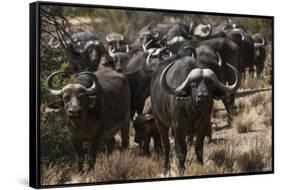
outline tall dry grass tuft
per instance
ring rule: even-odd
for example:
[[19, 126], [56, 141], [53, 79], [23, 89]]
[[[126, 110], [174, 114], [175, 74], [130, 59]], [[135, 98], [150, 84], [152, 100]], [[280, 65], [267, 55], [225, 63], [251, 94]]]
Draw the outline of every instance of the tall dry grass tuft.
[[262, 123], [267, 127], [271, 127], [272, 125], [272, 106], [271, 104], [267, 104], [264, 106], [262, 106], [262, 109], [264, 113], [263, 119]]
[[264, 79], [253, 78], [248, 76], [246, 79], [241, 81], [241, 88], [244, 89], [254, 89], [263, 88], [269, 85], [267, 83]]
[[122, 180], [145, 179], [154, 178], [162, 171], [159, 162], [162, 163], [161, 160], [155, 159], [155, 156], [149, 157], [141, 157], [136, 154], [133, 154], [129, 151], [124, 151], [120, 152], [116, 150], [112, 155], [108, 157], [104, 155], [99, 158], [102, 162], [96, 166], [95, 177], [96, 181], [103, 181]]
[[250, 146], [250, 150], [241, 154], [236, 158], [237, 162], [238, 170], [240, 172], [253, 172], [266, 171], [270, 171], [272, 166], [271, 167], [272, 157], [272, 147], [269, 139], [264, 137], [260, 137], [262, 138], [257, 138], [255, 142]]
[[[155, 155], [148, 157], [141, 157], [136, 154], [130, 150], [125, 151], [115, 151], [110, 155], [102, 154], [98, 155], [97, 161], [95, 166], [95, 170], [86, 171], [82, 174], [78, 172], [76, 162], [65, 162], [64, 164], [58, 163], [47, 164], [43, 164], [41, 168], [41, 184], [44, 185], [67, 184], [70, 183], [85, 183], [107, 181], [145, 179], [149, 179], [158, 177], [162, 170], [162, 160]], [[87, 165], [86, 161], [83, 165]]]
[[212, 160], [218, 167], [223, 167], [223, 171], [224, 173], [228, 173], [233, 171], [233, 166], [235, 162], [235, 154], [236, 156], [235, 148], [232, 144], [228, 143], [230, 144], [222, 144], [211, 149], [211, 154], [210, 154], [208, 159]]
[[248, 112], [244, 112], [235, 117], [233, 121], [233, 126], [235, 126], [237, 130], [238, 133], [247, 133], [252, 131], [253, 129], [253, 127], [257, 121], [259, 117], [259, 116], [255, 110], [253, 109]]
[[263, 93], [259, 93], [255, 95], [250, 98], [251, 106], [256, 107], [260, 105], [265, 105], [266, 101], [265, 94]]
[[240, 114], [245, 112], [249, 112], [251, 110], [251, 106], [249, 98], [241, 98], [236, 100], [237, 113]]
[[73, 177], [73, 173], [74, 175], [76, 170], [76, 165], [70, 162], [65, 162], [64, 164], [56, 162], [52, 162], [51, 164], [42, 164], [41, 167], [41, 184], [44, 185], [49, 185], [64, 184], [71, 181]]

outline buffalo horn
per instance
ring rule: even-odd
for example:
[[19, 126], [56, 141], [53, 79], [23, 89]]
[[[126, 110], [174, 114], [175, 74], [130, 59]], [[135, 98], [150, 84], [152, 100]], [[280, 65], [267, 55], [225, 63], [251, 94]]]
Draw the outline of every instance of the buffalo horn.
[[79, 75], [85, 75], [83, 74], [91, 75], [93, 80], [92, 82], [92, 86], [89, 88], [87, 88], [87, 91], [89, 95], [93, 95], [98, 89], [98, 80], [96, 76], [93, 72], [87, 71], [85, 71], [78, 74]]
[[219, 53], [220, 52], [216, 52], [218, 59], [218, 64], [221, 68], [222, 64], [222, 59]]
[[190, 50], [191, 52], [191, 57], [195, 58], [196, 59], [197, 58], [197, 54], [195, 49], [193, 47], [189, 46], [186, 46], [182, 49], [186, 50]]
[[115, 52], [114, 54], [111, 44], [109, 47], [109, 51], [108, 49], [110, 57], [114, 58], [115, 56]]
[[166, 76], [168, 71], [175, 63], [176, 62], [172, 62], [164, 69], [160, 77], [160, 84], [163, 89], [168, 93], [173, 95], [177, 95], [178, 94], [189, 85], [191, 81], [199, 77], [208, 78], [212, 80], [216, 86], [223, 90], [228, 94], [234, 93], [239, 87], [240, 86], [241, 78], [239, 73], [237, 69], [235, 69], [232, 65], [225, 63], [234, 71], [235, 77], [236, 79], [234, 84], [229, 86], [225, 85], [219, 81], [215, 73], [210, 69], [201, 69], [197, 68], [192, 70], [188, 75], [184, 81], [177, 87], [172, 87], [167, 83]]
[[212, 80], [216, 86], [225, 91], [226, 93], [231, 94], [235, 92], [239, 88], [241, 80], [240, 74], [238, 70], [230, 64], [226, 63], [226, 65], [232, 69], [234, 73], [235, 76], [235, 80], [234, 84], [230, 85], [231, 86], [225, 85], [219, 81], [219, 80], [213, 71], [209, 69], [204, 69], [203, 76], [203, 77], [208, 78]]
[[262, 37], [262, 42], [260, 43], [254, 43], [254, 47], [259, 48], [259, 47], [263, 47], [265, 45], [265, 41]]
[[47, 85], [48, 89], [52, 95], [61, 95], [62, 91], [62, 89], [58, 90], [54, 89], [52, 83], [53, 77], [60, 74], [66, 74], [66, 73], [62, 71], [59, 71], [55, 72], [48, 76], [47, 81]]
[[143, 50], [146, 54], [148, 52], [147, 47], [153, 40], [148, 41], [146, 44], [143, 44]]

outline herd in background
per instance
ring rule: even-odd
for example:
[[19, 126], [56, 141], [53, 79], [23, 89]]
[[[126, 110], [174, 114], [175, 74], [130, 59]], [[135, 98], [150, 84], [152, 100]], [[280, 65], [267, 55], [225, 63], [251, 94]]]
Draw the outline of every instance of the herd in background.
[[[190, 145], [194, 144], [197, 161], [203, 165], [203, 150], [204, 140], [207, 135], [211, 140], [211, 115], [213, 107], [213, 99], [222, 100], [228, 113], [227, 117], [230, 125], [234, 111], [234, 102], [236, 93], [248, 69], [250, 77], [262, 78], [265, 63], [267, 42], [261, 34], [248, 35], [243, 26], [233, 23], [230, 19], [217, 26], [207, 24], [192, 22], [185, 24], [178, 23], [170, 24], [147, 25], [140, 30], [135, 41], [129, 44], [123, 35], [113, 32], [107, 35], [104, 43], [92, 32], [81, 30], [73, 32], [65, 32], [62, 36], [50, 39], [49, 44], [52, 48], [62, 47], [66, 52], [70, 61], [71, 69], [68, 73], [59, 71], [51, 74], [47, 80], [48, 89], [51, 94], [61, 97], [67, 120], [67, 125], [71, 130], [73, 147], [78, 157], [78, 168], [80, 172], [84, 171], [83, 164], [86, 152], [83, 148], [83, 141], [90, 141], [91, 147], [88, 153], [89, 169], [93, 169], [100, 144], [105, 144], [108, 152], [112, 152], [115, 142], [114, 135], [121, 130], [122, 147], [126, 149], [129, 145], [129, 127], [132, 120], [135, 131], [135, 142], [139, 144], [141, 153], [150, 154], [149, 145], [153, 137], [155, 152], [164, 152], [164, 176], [169, 175], [170, 169], [170, 144], [169, 131], [171, 127], [176, 149], [179, 175], [184, 175], [186, 155]], [[74, 80], [60, 89], [53, 89], [52, 79], [58, 75], [70, 75], [75, 73]]]

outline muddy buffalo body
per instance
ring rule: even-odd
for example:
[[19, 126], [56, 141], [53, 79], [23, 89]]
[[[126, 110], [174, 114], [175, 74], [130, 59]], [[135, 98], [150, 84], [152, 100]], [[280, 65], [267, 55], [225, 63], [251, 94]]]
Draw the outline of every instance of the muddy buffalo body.
[[[164, 167], [164, 175], [167, 175], [170, 170], [170, 145], [168, 132], [170, 127], [172, 127], [174, 133], [176, 153], [177, 153], [179, 174], [183, 176], [185, 169], [185, 161], [188, 148], [187, 149], [186, 137], [196, 137], [195, 144], [195, 152], [199, 163], [203, 164], [203, 142], [210, 126], [210, 119], [213, 106], [213, 99], [220, 99], [236, 91], [240, 83], [240, 76], [238, 70], [229, 64], [225, 64], [232, 70], [235, 80], [231, 86], [224, 85], [218, 78], [214, 71], [208, 68], [206, 64], [203, 64], [196, 59], [196, 56], [185, 56], [173, 61], [167, 61], [160, 66], [155, 72], [151, 82], [151, 98], [152, 108], [155, 118], [156, 125], [160, 133], [162, 145], [164, 149], [165, 158]], [[195, 50], [193, 52], [195, 55]]]
[[130, 95], [129, 86], [125, 76], [110, 69], [104, 68], [94, 73], [92, 72], [82, 72], [75, 77], [72, 82], [68, 84], [59, 90], [55, 90], [52, 85], [52, 81], [55, 75], [64, 74], [61, 72], [52, 73], [48, 78], [48, 87], [51, 94], [62, 97], [67, 121], [67, 125], [70, 129], [72, 134], [71, 138], [75, 152], [77, 153], [78, 159], [78, 168], [80, 172], [83, 172], [83, 164], [85, 157], [85, 151], [83, 148], [83, 142], [89, 142], [91, 146], [89, 153], [89, 169], [93, 169], [94, 167], [98, 149], [102, 141], [106, 144], [109, 153], [111, 152], [114, 144], [114, 135], [121, 129], [122, 145], [125, 149], [129, 144]]

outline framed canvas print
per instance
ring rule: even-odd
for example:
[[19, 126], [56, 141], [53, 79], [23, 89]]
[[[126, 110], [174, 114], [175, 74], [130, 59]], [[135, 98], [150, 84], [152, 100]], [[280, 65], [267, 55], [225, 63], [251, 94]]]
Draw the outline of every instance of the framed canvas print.
[[225, 176], [265, 174], [274, 172], [273, 151], [273, 73], [274, 67], [273, 60], [273, 34], [274, 20], [273, 16], [243, 15], [228, 13], [217, 13], [92, 5], [46, 2], [30, 3], [30, 187], [39, 188], [101, 184], [167, 180]]

